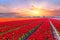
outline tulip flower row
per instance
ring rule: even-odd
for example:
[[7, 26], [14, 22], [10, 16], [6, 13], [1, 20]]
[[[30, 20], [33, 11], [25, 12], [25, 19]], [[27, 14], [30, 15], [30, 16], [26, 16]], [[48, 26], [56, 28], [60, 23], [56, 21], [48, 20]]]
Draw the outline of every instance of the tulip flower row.
[[38, 24], [42, 23], [44, 20], [40, 19], [30, 19], [32, 20], [27, 20], [17, 21], [5, 22], [0, 22], [0, 40], [19, 40], [17, 39], [21, 37], [25, 34], [28, 33], [31, 29], [35, 28]]

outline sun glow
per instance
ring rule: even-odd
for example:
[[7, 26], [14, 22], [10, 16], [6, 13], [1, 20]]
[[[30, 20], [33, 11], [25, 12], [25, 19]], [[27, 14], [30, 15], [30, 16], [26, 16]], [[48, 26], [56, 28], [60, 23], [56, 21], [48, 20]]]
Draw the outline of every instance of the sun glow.
[[31, 10], [31, 14], [29, 15], [36, 16], [41, 16], [42, 12], [38, 7], [33, 7]]
[[22, 15], [26, 14], [28, 16], [42, 16], [42, 14], [43, 14], [41, 10], [37, 9], [29, 10], [31, 9], [25, 9], [21, 10], [15, 11], [20, 14], [17, 15], [21, 15], [22, 13]]
[[33, 7], [29, 9], [19, 9], [15, 11], [20, 14], [17, 15], [29, 16], [41, 16], [46, 15], [46, 13], [45, 15], [46, 11], [41, 9], [37, 7]]

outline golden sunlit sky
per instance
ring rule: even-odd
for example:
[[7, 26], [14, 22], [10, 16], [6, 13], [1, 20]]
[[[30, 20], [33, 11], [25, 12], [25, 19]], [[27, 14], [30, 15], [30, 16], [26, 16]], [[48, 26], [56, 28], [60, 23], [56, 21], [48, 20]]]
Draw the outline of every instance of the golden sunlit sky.
[[[15, 16], [13, 17], [18, 16], [60, 16], [60, 0], [0, 0], [0, 17], [4, 17], [4, 16], [8, 17], [11, 16]], [[7, 14], [6, 14], [4, 13], [9, 13]], [[12, 13], [11, 14], [10, 16], [9, 14]], [[8, 16], [5, 15], [8, 15]]]

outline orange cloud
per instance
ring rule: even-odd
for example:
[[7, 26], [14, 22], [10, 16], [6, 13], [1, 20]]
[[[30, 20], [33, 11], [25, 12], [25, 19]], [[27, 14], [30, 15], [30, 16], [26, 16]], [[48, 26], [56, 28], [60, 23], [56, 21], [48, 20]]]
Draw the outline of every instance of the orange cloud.
[[[33, 7], [29, 9], [20, 9], [12, 10], [17, 13], [19, 13], [15, 15], [21, 16], [48, 16], [52, 15], [51, 12], [52, 10], [41, 9], [37, 7]], [[48, 15], [46, 15], [46, 14], [47, 14]]]
[[[7, 8], [3, 6], [0, 6], [0, 13], [9, 13], [11, 12], [18, 13], [14, 15], [21, 16], [53, 16], [57, 14], [56, 10], [55, 12], [56, 9], [52, 8], [46, 8], [47, 3], [45, 4], [43, 3], [42, 2], [40, 6], [34, 5], [33, 5], [29, 8], [23, 8], [11, 7]], [[59, 13], [58, 15], [60, 15]]]

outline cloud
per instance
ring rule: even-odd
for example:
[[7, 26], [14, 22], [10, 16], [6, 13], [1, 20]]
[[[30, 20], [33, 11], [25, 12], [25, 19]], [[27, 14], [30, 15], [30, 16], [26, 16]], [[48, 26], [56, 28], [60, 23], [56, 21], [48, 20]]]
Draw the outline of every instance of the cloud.
[[54, 10], [59, 9], [60, 9], [60, 4], [57, 2], [52, 2], [52, 0], [51, 1], [47, 0], [43, 1], [39, 3], [37, 2], [34, 4], [32, 4], [42, 9], [50, 9], [48, 10], [54, 9], [52, 10], [56, 9]]
[[[0, 13], [11, 13], [11, 12], [20, 12], [22, 8], [24, 10], [24, 8], [27, 8], [27, 9], [33, 5], [34, 5], [35, 7], [40, 8], [40, 9], [49, 10], [47, 11], [48, 13], [47, 14], [49, 13], [50, 16], [50, 13], [53, 15], [60, 15], [59, 13], [60, 13], [60, 12], [58, 12], [60, 8], [60, 1], [57, 0], [27, 0], [27, 1], [24, 1], [24, 0], [13, 0], [13, 1], [11, 0], [8, 1], [8, 0], [5, 0], [5, 2], [2, 2], [4, 5], [3, 5], [0, 3], [1, 5], [0, 5]], [[29, 13], [24, 13], [23, 12], [19, 14], [17, 14], [18, 16], [28, 16], [29, 15]], [[48, 11], [50, 11], [50, 13]], [[54, 11], [53, 13], [52, 11]], [[15, 16], [14, 14], [13, 16]], [[8, 4], [7, 3], [8, 3]], [[10, 5], [9, 5], [10, 4]], [[5, 5], [5, 6], [4, 5]], [[58, 10], [58, 11], [57, 10]], [[57, 11], [57, 12], [56, 11]], [[5, 15], [5, 14], [4, 14]]]
[[0, 6], [0, 13], [10, 13], [16, 11], [18, 9], [20, 8], [18, 7], [14, 7], [10, 6], [8, 7], [1, 5]]
[[5, 12], [6, 10], [6, 8], [2, 6], [0, 6], [0, 12]]
[[[22, 0], [8, 0], [10, 1], [6, 0], [5, 1], [3, 0], [4, 1], [1, 0], [1, 1], [0, 5], [1, 3], [0, 8], [0, 12], [4, 12], [2, 13], [7, 12], [12, 12], [17, 10], [18, 9], [23, 8], [21, 9], [26, 8], [28, 8], [32, 6], [32, 5], [36, 5], [35, 6], [40, 8], [43, 9], [53, 10], [60, 9], [60, 4], [59, 6], [60, 2], [59, 0], [26, 0], [28, 1]], [[3, 5], [5, 6], [2, 6]]]
[[10, 9], [10, 8], [0, 5], [0, 13], [7, 13], [11, 12]]
[[58, 0], [47, 0], [46, 2], [45, 0], [46, 6], [46, 8], [53, 9], [60, 9], [60, 1]]

